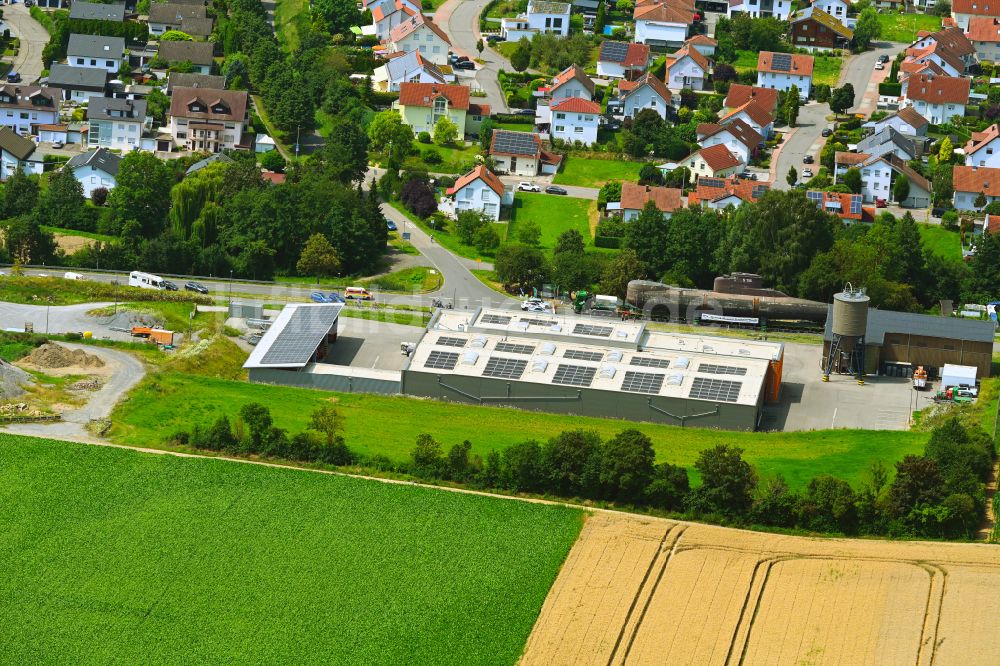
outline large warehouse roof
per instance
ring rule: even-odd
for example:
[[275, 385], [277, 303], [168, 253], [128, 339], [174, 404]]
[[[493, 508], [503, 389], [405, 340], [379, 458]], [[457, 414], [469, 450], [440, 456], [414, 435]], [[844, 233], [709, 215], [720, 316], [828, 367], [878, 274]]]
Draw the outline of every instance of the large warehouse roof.
[[[869, 309], [865, 339], [867, 344], [883, 345], [886, 333], [914, 335], [977, 342], [993, 342], [996, 325], [991, 321], [978, 321], [965, 319], [874, 309]], [[824, 335], [826, 341], [832, 340], [832, 304], [828, 310]]]
[[285, 307], [276, 318], [252, 352], [243, 367], [248, 368], [298, 368], [306, 366], [312, 359], [313, 355], [325, 337], [335, 325], [343, 304], [293, 304]]
[[[534, 313], [520, 313], [498, 310], [482, 310], [470, 316], [459, 312], [442, 312], [432, 324], [410, 359], [407, 371], [490, 378], [564, 387], [570, 390], [583, 388], [675, 398], [757, 405], [771, 359], [780, 357], [782, 346], [758, 342], [756, 347], [743, 341], [645, 332], [643, 323]], [[627, 339], [632, 345], [614, 344]]]

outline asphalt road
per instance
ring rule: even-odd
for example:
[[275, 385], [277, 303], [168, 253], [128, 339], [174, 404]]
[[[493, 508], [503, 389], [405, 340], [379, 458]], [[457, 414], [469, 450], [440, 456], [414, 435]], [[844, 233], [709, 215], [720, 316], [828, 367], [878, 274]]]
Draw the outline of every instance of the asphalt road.
[[17, 56], [12, 59], [12, 70], [20, 73], [25, 83], [35, 83], [41, 76], [43, 67], [42, 52], [49, 40], [49, 36], [44, 27], [30, 16], [29, 9], [20, 4], [3, 5], [3, 21], [11, 28], [12, 34], [20, 38], [20, 48]]
[[[479, 66], [475, 74], [475, 79], [479, 86], [486, 94], [486, 98], [473, 98], [477, 102], [485, 102], [489, 104], [493, 113], [503, 113], [508, 111], [503, 92], [498, 82], [498, 73], [501, 68], [511, 69], [508, 61], [495, 51], [487, 47], [480, 56], [477, 49], [477, 45], [481, 37], [479, 30], [479, 16], [490, 0], [448, 0], [439, 7], [435, 14], [435, 22], [445, 31], [452, 43], [452, 51], [459, 55], [463, 55], [473, 60], [478, 58], [483, 60], [485, 64]], [[470, 72], [462, 70], [455, 70], [460, 83], [465, 83]]]
[[[804, 168], [810, 168], [814, 174], [818, 172], [818, 157], [825, 140], [821, 135], [823, 129], [833, 124], [826, 119], [831, 113], [828, 104], [812, 101], [800, 108], [796, 129], [785, 141], [778, 155], [773, 188], [781, 190], [791, 189], [785, 177], [791, 167], [795, 168], [800, 180], [804, 180], [801, 175]], [[870, 112], [875, 110], [874, 104], [877, 100], [877, 81], [882, 79], [881, 73], [873, 69], [879, 55], [885, 54], [892, 58], [906, 46], [901, 43], [877, 43], [872, 50], [851, 57], [841, 74], [839, 85], [851, 83], [855, 91], [855, 103], [850, 112]], [[802, 164], [805, 154], [811, 154], [816, 162], [811, 165]], [[870, 96], [874, 91], [874, 99]]]

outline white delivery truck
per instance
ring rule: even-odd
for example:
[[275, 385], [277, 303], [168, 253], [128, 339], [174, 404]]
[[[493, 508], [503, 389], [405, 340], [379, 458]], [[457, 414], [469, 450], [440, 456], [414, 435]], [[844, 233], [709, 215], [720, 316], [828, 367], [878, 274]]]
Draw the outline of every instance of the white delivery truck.
[[134, 271], [129, 274], [129, 286], [137, 287], [147, 289], [155, 289], [160, 290], [164, 289], [163, 278], [152, 274], [138, 271]]
[[68, 280], [83, 280], [85, 279], [83, 275], [79, 273], [73, 272], [66, 272], [63, 277]]

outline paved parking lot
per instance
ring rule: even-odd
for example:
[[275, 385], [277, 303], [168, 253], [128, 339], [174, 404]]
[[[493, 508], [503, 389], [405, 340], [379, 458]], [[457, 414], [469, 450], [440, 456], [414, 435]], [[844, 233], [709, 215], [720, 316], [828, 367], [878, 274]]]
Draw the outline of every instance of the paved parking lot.
[[930, 405], [933, 390], [919, 392], [913, 390], [910, 380], [903, 378], [867, 377], [864, 386], [859, 386], [853, 377], [842, 375], [831, 375], [830, 382], [822, 382], [821, 358], [823, 350], [819, 345], [786, 344], [783, 371], [782, 399], [779, 403], [765, 406], [761, 429], [795, 431], [836, 428], [883, 430], [904, 430], [909, 428], [912, 412]]
[[339, 365], [347, 365], [359, 368], [390, 370], [401, 370], [408, 358], [399, 352], [402, 342], [416, 342], [424, 330], [414, 326], [345, 317], [339, 317], [338, 341], [331, 347], [331, 355], [327, 361]]

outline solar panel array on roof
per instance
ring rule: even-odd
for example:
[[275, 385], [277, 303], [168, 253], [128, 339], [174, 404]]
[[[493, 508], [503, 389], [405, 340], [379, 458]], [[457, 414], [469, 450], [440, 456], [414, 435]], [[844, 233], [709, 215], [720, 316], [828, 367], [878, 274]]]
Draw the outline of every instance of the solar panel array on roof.
[[497, 152], [521, 155], [535, 155], [538, 149], [534, 134], [529, 133], [508, 131], [498, 131], [494, 133], [493, 144], [493, 150]]
[[432, 369], [453, 370], [458, 362], [459, 354], [455, 352], [431, 351], [425, 364], [425, 368]]
[[646, 367], [667, 368], [671, 365], [669, 359], [662, 359], [656, 358], [635, 356], [630, 360], [630, 365]]
[[737, 402], [742, 384], [741, 382], [695, 377], [689, 395], [690, 398], [727, 402]]
[[602, 44], [601, 53], [602, 59], [612, 62], [623, 62], [627, 55], [629, 44], [621, 42], [605, 41]]
[[791, 71], [792, 59], [790, 54], [776, 53], [772, 55], [772, 69], [778, 71]]
[[710, 178], [699, 178], [698, 184], [706, 187], [717, 188], [721, 188], [725, 187], [725, 181], [720, 179]]
[[533, 345], [525, 345], [506, 342], [498, 342], [495, 347], [495, 351], [502, 352], [520, 354], [531, 354], [535, 348]]
[[527, 323], [529, 325], [549, 327], [557, 325], [558, 323], [557, 321], [534, 318], [526, 317], [521, 317], [519, 321]]
[[314, 307], [306, 306], [296, 308], [261, 360], [262, 365], [304, 364], [310, 361], [317, 348], [331, 329], [335, 325], [340, 308], [336, 307]]
[[764, 185], [753, 185], [751, 192], [751, 198], [757, 199], [763, 196], [768, 190], [768, 186]]
[[466, 339], [453, 337], [441, 336], [437, 340], [435, 344], [439, 346], [460, 347], [464, 347], [466, 343]]
[[659, 393], [666, 375], [659, 373], [649, 373], [629, 371], [625, 375], [621, 388], [622, 391], [640, 393], [655, 394]]
[[613, 331], [613, 327], [598, 326], [586, 324], [576, 324], [573, 330], [573, 334], [585, 335], [589, 335], [603, 337], [609, 337]]
[[508, 325], [511, 321], [513, 317], [490, 314], [483, 314], [480, 319], [480, 322], [486, 324]]
[[568, 349], [563, 354], [564, 358], [573, 360], [594, 361], [600, 361], [604, 355], [599, 352], [592, 352], [580, 350]]
[[486, 367], [483, 372], [483, 376], [487, 376], [510, 379], [519, 379], [522, 375], [527, 365], [527, 360], [523, 359], [515, 359], [499, 357], [491, 357], [487, 363]]
[[553, 384], [559, 384], [585, 387], [590, 386], [596, 373], [597, 368], [591, 367], [560, 364], [555, 373], [552, 380]]
[[817, 191], [807, 191], [807, 198], [811, 201], [818, 205], [822, 204], [824, 197], [824, 193]]
[[850, 201], [850, 213], [860, 215], [862, 212], [862, 195], [852, 195]]
[[714, 364], [700, 363], [697, 371], [712, 374], [745, 376], [748, 370], [744, 367], [726, 366]]

